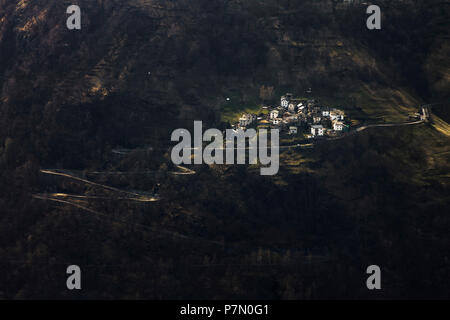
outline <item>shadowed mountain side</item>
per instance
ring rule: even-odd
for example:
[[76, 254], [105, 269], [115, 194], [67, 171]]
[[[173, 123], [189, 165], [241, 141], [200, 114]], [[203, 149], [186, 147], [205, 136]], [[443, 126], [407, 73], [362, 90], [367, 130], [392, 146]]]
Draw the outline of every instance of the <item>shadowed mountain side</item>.
[[[378, 1], [382, 11], [382, 30], [371, 31], [366, 28], [366, 7], [325, 0], [76, 0], [82, 11], [82, 29], [74, 32], [66, 28], [68, 0], [0, 0], [0, 298], [127, 299], [304, 299], [449, 298], [449, 213], [448, 43], [448, 5], [439, 1]], [[324, 105], [341, 108], [357, 125], [342, 139], [302, 142], [280, 148], [280, 171], [274, 177], [261, 177], [257, 165], [194, 165], [178, 168], [170, 161], [171, 131], [182, 127], [192, 132], [193, 120], [202, 120], [205, 128], [227, 129], [232, 118], [263, 104], [276, 106], [285, 92], [320, 100]], [[67, 265], [77, 264], [83, 269], [83, 290], [77, 293], [65, 289]], [[383, 291], [367, 291], [365, 269], [371, 264], [381, 265]], [[433, 107], [429, 122], [411, 121], [409, 116], [427, 103], [445, 103]], [[41, 173], [46, 167], [77, 178]], [[158, 193], [158, 201], [133, 201], [143, 195], [153, 198]], [[259, 93], [272, 86], [274, 95], [267, 97]]]

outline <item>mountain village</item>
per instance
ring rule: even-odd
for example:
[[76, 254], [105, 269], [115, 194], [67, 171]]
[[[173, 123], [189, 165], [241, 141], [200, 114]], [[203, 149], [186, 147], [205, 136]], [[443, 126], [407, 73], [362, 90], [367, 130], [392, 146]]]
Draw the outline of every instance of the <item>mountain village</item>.
[[294, 98], [292, 93], [287, 93], [281, 97], [280, 105], [276, 107], [264, 106], [263, 109], [267, 109], [268, 112], [257, 114], [245, 113], [240, 117], [239, 122], [232, 126], [236, 129], [258, 128], [256, 129], [264, 128], [279, 129], [281, 133], [286, 133], [290, 135], [298, 135], [302, 134], [309, 138], [314, 138], [326, 136], [336, 136], [344, 132], [349, 131], [350, 123], [346, 120], [344, 111], [336, 108], [332, 108], [320, 105], [315, 99]]

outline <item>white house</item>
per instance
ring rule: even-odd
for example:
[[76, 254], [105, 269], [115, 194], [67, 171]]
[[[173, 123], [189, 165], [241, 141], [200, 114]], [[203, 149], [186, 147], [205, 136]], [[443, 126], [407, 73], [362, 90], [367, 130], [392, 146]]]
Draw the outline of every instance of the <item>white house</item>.
[[240, 117], [239, 122], [239, 126], [241, 127], [245, 127], [249, 125], [255, 120], [256, 120], [256, 116], [251, 114], [244, 114]]
[[330, 111], [327, 107], [326, 109], [323, 109], [322, 112], [322, 116], [325, 117], [329, 117], [330, 115]]
[[250, 123], [249, 119], [248, 119], [245, 117], [241, 117], [239, 120], [239, 127], [245, 127], [249, 125]]
[[343, 122], [339, 121], [334, 121], [333, 124], [333, 129], [336, 131], [342, 131], [344, 127], [344, 126]]
[[298, 107], [298, 113], [304, 113], [306, 111], [305, 106], [301, 105], [302, 106]]
[[280, 118], [274, 118], [273, 120], [273, 124], [276, 125], [280, 125], [282, 121], [282, 119]]
[[324, 134], [324, 129], [322, 125], [315, 125], [311, 126], [311, 134], [314, 136], [323, 136]]
[[273, 119], [278, 118], [279, 114], [279, 111], [277, 110], [274, 110], [270, 111], [270, 119]]
[[289, 134], [297, 134], [298, 130], [297, 131], [297, 127], [293, 126], [290, 126], [289, 129]]
[[281, 106], [284, 108], [288, 108], [289, 103], [289, 99], [285, 96], [282, 96], [281, 99]]

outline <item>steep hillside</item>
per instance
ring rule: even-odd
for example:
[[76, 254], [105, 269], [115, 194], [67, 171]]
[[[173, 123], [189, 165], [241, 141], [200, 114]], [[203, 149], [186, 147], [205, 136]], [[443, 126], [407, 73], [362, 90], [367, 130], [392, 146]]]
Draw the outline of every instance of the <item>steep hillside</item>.
[[[449, 245], [449, 111], [448, 5], [439, 1], [379, 1], [383, 14], [382, 31], [367, 30], [365, 6], [324, 0], [79, 0], [0, 0], [0, 298], [239, 298], [264, 299], [371, 298], [449, 298], [450, 261], [446, 250]], [[191, 128], [194, 120], [204, 120], [205, 126], [224, 128], [223, 120], [260, 103], [260, 86], [275, 87], [274, 104], [284, 92], [309, 95], [340, 108], [361, 123], [403, 121], [422, 104], [435, 103], [431, 123], [389, 128], [372, 128], [341, 140], [320, 142], [311, 149], [282, 151], [280, 173], [273, 177], [260, 177], [254, 166], [193, 166], [188, 169], [174, 167], [169, 158], [170, 132], [179, 127]], [[70, 264], [80, 264], [86, 271], [85, 289], [79, 294], [65, 289], [65, 267]], [[365, 286], [365, 267], [376, 262], [383, 266], [384, 292], [369, 292]], [[77, 3], [82, 9], [82, 30], [73, 31], [66, 29], [66, 7]], [[156, 193], [161, 199], [143, 200]]]

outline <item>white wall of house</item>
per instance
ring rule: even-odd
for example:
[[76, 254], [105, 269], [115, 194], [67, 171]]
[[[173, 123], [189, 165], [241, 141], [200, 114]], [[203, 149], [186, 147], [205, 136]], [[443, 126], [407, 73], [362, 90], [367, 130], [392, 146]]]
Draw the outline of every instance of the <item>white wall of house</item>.
[[272, 110], [270, 113], [270, 119], [273, 119], [278, 118], [279, 112], [278, 110]]
[[273, 120], [273, 124], [275, 125], [279, 125], [281, 123], [282, 119], [278, 118], [274, 118]]
[[323, 136], [324, 134], [324, 130], [323, 126], [319, 125], [316, 125], [311, 127], [311, 134], [314, 136]]
[[343, 123], [337, 122], [336, 121], [333, 125], [333, 129], [336, 131], [342, 131], [343, 129]]
[[239, 120], [239, 124], [241, 127], [245, 127], [249, 125], [254, 121], [256, 120], [256, 115], [250, 114], [243, 114]]
[[244, 127], [250, 124], [250, 121], [247, 119], [240, 119], [239, 121], [239, 125], [242, 127]]

